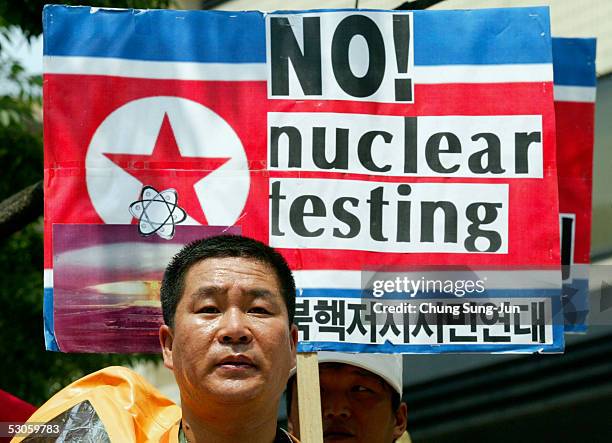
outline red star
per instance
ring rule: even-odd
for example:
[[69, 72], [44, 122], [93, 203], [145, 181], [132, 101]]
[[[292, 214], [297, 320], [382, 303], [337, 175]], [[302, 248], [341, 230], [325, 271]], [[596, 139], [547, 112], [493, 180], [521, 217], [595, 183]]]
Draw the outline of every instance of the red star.
[[185, 210], [189, 216], [202, 224], [207, 224], [207, 220], [195, 191], [194, 184], [227, 162], [230, 158], [196, 157], [182, 157], [167, 115], [165, 113], [153, 151], [150, 155], [104, 153], [105, 156], [138, 180], [144, 185], [149, 185], [160, 191], [170, 188], [176, 189], [178, 196], [177, 204]]

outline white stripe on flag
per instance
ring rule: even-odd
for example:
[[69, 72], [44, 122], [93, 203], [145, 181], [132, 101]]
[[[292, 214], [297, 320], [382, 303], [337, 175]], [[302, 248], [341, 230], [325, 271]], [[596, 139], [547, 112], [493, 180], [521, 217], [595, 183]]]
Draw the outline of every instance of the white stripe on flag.
[[115, 76], [133, 78], [194, 80], [201, 81], [265, 81], [267, 77], [266, 67], [265, 63], [204, 63], [182, 62], [165, 62], [119, 59], [119, 58], [83, 57], [58, 56], [43, 56], [43, 70], [45, 74], [70, 74]]
[[502, 65], [456, 65], [434, 66], [414, 66], [414, 84], [438, 84], [461, 83], [502, 83], [525, 82], [548, 82], [553, 80], [552, 64], [506, 64]]
[[340, 289], [361, 289], [361, 271], [351, 270], [345, 270], [341, 271], [335, 270], [295, 270], [293, 273], [297, 288], [317, 288]]
[[[486, 286], [490, 289], [505, 288], [523, 289], [528, 288], [547, 288], [559, 286], [560, 282], [560, 271], [517, 270], [509, 271], [495, 271], [477, 270], [476, 273], [487, 277], [488, 282]], [[359, 289], [362, 287], [362, 278], [361, 271], [353, 270], [297, 270], [293, 272], [297, 288]], [[413, 274], [415, 278], [426, 277], [435, 277], [436, 271], [398, 273], [379, 273], [380, 278], [393, 278], [397, 275], [406, 275]], [[53, 287], [53, 269], [44, 269], [44, 288]], [[575, 264], [574, 268], [580, 268]], [[447, 271], [445, 275], [452, 273]]]
[[52, 288], [53, 286], [53, 269], [44, 269], [43, 278], [43, 287], [46, 288]]
[[[375, 274], [371, 271], [367, 277], [371, 279], [395, 281], [396, 277], [418, 280], [424, 279], [430, 281], [451, 279], [456, 278], [463, 279], [467, 276], [475, 280], [484, 279], [484, 289], [555, 289], [561, 287], [561, 270], [497, 270], [475, 269], [468, 272], [464, 271], [454, 271], [450, 267], [447, 271], [442, 267], [436, 270], [410, 271], [408, 265], [405, 271], [386, 272], [381, 270]], [[362, 272], [355, 270], [298, 270], [293, 272], [297, 288], [359, 289], [363, 288]]]
[[596, 87], [568, 86], [554, 85], [554, 101], [575, 102], [585, 102], [594, 103], [596, 100]]
[[[44, 73], [51, 74], [103, 75], [135, 78], [216, 81], [267, 81], [267, 67], [265, 63], [206, 63], [184, 62], [168, 62], [133, 60], [113, 58], [57, 56], [43, 56]], [[414, 84], [475, 83], [537, 82], [552, 81], [552, 64], [506, 64], [504, 65], [460, 65], [418, 66], [414, 67]]]

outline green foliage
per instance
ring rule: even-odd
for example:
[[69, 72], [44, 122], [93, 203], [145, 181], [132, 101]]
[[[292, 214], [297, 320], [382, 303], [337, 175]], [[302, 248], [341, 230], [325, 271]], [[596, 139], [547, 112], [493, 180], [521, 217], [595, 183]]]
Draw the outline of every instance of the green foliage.
[[159, 359], [154, 356], [107, 354], [64, 354], [44, 351], [42, 312], [42, 278], [43, 256], [41, 225], [32, 224], [0, 243], [0, 267], [4, 270], [0, 290], [0, 303], [3, 307], [0, 317], [0, 344], [5, 367], [0, 373], [0, 388], [5, 390], [35, 405], [40, 405], [59, 389], [86, 374], [110, 365], [124, 365], [145, 359]]
[[[0, 268], [2, 272], [0, 291], [0, 347], [5, 365], [0, 374], [0, 388], [20, 397], [35, 405], [40, 405], [60, 388], [86, 374], [110, 365], [124, 365], [143, 360], [159, 360], [157, 356], [104, 354], [63, 354], [44, 351], [43, 320], [42, 312], [43, 298], [43, 246], [42, 219], [7, 238], [0, 238]], [[4, 53], [0, 46], [0, 164], [2, 168], [0, 175], [0, 201], [42, 179], [43, 173], [41, 77], [28, 75], [20, 64]], [[19, 26], [27, 37], [40, 34], [43, 1], [31, 1], [13, 2], [0, 2], [0, 34], [10, 40], [9, 26]], [[93, 3], [97, 6], [156, 8], [167, 6], [167, 1], [129, 0], [125, 1], [65, 2], [71, 4], [86, 4]]]
[[10, 58], [0, 53], [0, 80], [2, 89], [5, 90], [5, 95], [0, 95], [0, 163], [2, 167], [2, 174], [0, 178], [0, 200], [7, 198], [16, 192], [42, 179], [43, 156], [42, 145], [42, 126], [39, 118], [41, 105], [40, 88], [40, 76], [30, 76], [26, 74], [20, 64]]
[[[44, 5], [51, 2], [43, 0], [25, 0], [23, 1], [8, 1], [0, 2], [0, 27], [7, 27], [13, 25], [19, 26], [22, 30], [25, 36], [29, 38], [38, 35], [42, 33], [42, 10]], [[168, 7], [172, 0], [96, 0], [92, 1], [84, 0], [69, 0], [57, 2], [68, 5], [88, 5], [100, 7], [126, 8], [145, 9], [156, 9]]]

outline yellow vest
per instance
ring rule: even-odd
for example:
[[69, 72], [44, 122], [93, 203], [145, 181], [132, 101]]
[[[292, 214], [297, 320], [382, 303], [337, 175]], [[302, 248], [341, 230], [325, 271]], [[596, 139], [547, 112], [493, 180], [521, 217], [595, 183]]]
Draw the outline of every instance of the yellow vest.
[[[177, 443], [181, 416], [181, 408], [166, 398], [136, 372], [123, 367], [108, 367], [84, 377], [67, 386], [52, 397], [31, 416], [27, 423], [47, 423], [54, 426], [47, 426], [45, 430], [54, 430], [59, 428], [63, 432], [69, 432], [73, 438], [67, 441], [81, 441], [80, 436], [95, 434], [96, 440], [114, 443], [127, 443], [131, 442], [146, 443], [150, 442]], [[21, 442], [26, 436], [14, 437], [13, 442]], [[71, 420], [65, 426], [67, 416]]]

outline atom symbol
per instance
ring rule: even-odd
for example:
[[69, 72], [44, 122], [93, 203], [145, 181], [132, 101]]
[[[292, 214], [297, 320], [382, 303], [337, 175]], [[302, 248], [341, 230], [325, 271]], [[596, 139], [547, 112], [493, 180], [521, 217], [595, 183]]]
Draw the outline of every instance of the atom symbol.
[[141, 199], [132, 203], [129, 208], [129, 212], [139, 221], [138, 225], [139, 233], [144, 236], [148, 236], [156, 234], [162, 238], [168, 240], [172, 239], [175, 233], [175, 225], [183, 222], [186, 218], [186, 213], [182, 208], [177, 205], [177, 193], [175, 189], [170, 188], [160, 192], [156, 189], [150, 186], [146, 186], [142, 188]]

